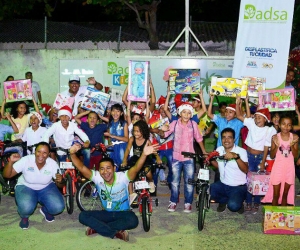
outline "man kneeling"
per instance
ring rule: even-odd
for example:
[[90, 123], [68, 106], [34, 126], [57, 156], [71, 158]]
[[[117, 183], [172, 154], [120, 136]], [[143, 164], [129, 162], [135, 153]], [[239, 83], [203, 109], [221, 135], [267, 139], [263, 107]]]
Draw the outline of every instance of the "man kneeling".
[[97, 233], [103, 236], [112, 238], [116, 237], [125, 241], [129, 241], [129, 236], [127, 230], [136, 228], [138, 224], [138, 219], [134, 212], [130, 211], [128, 187], [130, 181], [133, 181], [140, 170], [142, 168], [147, 156], [156, 152], [159, 146], [160, 145], [145, 146], [142, 155], [134, 166], [125, 172], [116, 172], [112, 158], [103, 158], [100, 162], [99, 172], [97, 171], [91, 170], [83, 165], [83, 164], [75, 154], [80, 148], [80, 144], [75, 144], [70, 149], [70, 153], [72, 161], [75, 166], [81, 173], [85, 177], [93, 181], [96, 185], [104, 210], [100, 211], [82, 211], [79, 216], [79, 221], [88, 227], [86, 230], [86, 235]]

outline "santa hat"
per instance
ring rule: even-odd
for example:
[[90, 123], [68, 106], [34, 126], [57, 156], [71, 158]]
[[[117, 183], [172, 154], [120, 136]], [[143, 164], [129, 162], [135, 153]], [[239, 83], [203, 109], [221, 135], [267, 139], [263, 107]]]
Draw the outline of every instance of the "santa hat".
[[42, 117], [40, 113], [34, 111], [32, 112], [28, 115], [28, 122], [30, 125], [30, 119], [32, 115], [34, 115], [38, 118], [39, 122], [39, 125], [41, 125], [42, 121]]
[[271, 119], [271, 115], [268, 108], [265, 108], [257, 110], [257, 112], [253, 115], [260, 115], [267, 119], [267, 120], [269, 123]]
[[44, 110], [47, 115], [50, 111], [51, 109], [51, 106], [47, 104], [41, 104], [42, 109]]
[[178, 108], [182, 103], [182, 95], [180, 94], [176, 94], [174, 98], [174, 100], [176, 108]]
[[158, 109], [165, 104], [165, 102], [166, 98], [164, 96], [160, 96], [160, 97], [157, 102], [156, 104], [158, 108]]
[[192, 115], [194, 111], [194, 110], [191, 104], [186, 102], [182, 103], [179, 107], [178, 106], [177, 113], [180, 115], [183, 110], [186, 109], [190, 111]]
[[201, 102], [201, 100], [199, 96], [195, 96], [191, 99], [196, 100], [199, 102]]
[[228, 109], [232, 110], [236, 112], [236, 104], [230, 104], [225, 108]]
[[63, 115], [67, 115], [70, 119], [71, 121], [72, 117], [72, 109], [68, 106], [63, 106], [58, 112], [58, 117], [62, 116]]

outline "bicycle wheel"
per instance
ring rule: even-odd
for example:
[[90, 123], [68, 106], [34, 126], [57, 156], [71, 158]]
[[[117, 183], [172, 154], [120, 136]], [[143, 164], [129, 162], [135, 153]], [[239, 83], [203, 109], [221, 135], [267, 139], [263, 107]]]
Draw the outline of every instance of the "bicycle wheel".
[[73, 212], [74, 204], [74, 200], [72, 184], [72, 180], [71, 176], [67, 174], [66, 177], [66, 195], [65, 193], [66, 201], [66, 206], [68, 214], [72, 214]]
[[98, 193], [96, 189], [96, 186], [94, 182], [90, 181], [85, 181], [87, 182], [82, 183], [76, 194], [76, 201], [78, 206], [81, 211], [96, 210], [103, 210], [102, 204]]
[[198, 230], [201, 231], [202, 231], [204, 226], [205, 216], [207, 205], [207, 192], [208, 186], [202, 186], [200, 190], [199, 196], [198, 199]]
[[147, 197], [143, 197], [142, 200], [142, 218], [144, 231], [147, 232], [150, 230], [150, 217], [149, 208], [148, 199]]

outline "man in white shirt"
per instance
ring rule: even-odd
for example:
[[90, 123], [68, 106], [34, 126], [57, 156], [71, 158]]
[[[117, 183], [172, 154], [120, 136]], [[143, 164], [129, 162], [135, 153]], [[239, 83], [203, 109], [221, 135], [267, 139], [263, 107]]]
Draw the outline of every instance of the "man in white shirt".
[[212, 161], [212, 165], [218, 168], [220, 173], [220, 181], [213, 183], [210, 188], [211, 199], [219, 203], [217, 210], [219, 212], [223, 212], [226, 208], [226, 204], [230, 211], [234, 212], [243, 213], [244, 209], [243, 203], [246, 197], [247, 191], [247, 182], [246, 175], [248, 171], [248, 164], [247, 151], [244, 149], [234, 144], [235, 136], [235, 131], [230, 128], [226, 128], [221, 132], [222, 146], [218, 147], [217, 150], [221, 156], [224, 156], [224, 159], [220, 159]]
[[[83, 98], [88, 86], [80, 86], [80, 77], [76, 75], [71, 75], [69, 79], [69, 89], [62, 92], [60, 94], [65, 97], [75, 97], [75, 101], [74, 102], [72, 115], [75, 116], [77, 115], [78, 111], [78, 107], [79, 103], [83, 100]], [[89, 77], [87, 81], [89, 84], [94, 85], [94, 89], [95, 88], [98, 90], [102, 90], [103, 88], [102, 84], [96, 81], [94, 77]]]
[[31, 80], [32, 89], [32, 93], [34, 98], [37, 103], [42, 104], [42, 102], [41, 91], [40, 86], [38, 82], [34, 81], [33, 80], [32, 72], [26, 72], [25, 74], [25, 78]]

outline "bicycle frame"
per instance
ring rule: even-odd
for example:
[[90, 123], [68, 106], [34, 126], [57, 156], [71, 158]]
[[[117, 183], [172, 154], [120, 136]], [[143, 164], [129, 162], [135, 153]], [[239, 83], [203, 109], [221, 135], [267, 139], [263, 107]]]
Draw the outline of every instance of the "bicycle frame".
[[139, 182], [145, 182], [147, 183], [148, 187], [146, 187], [142, 189], [138, 189], [139, 194], [138, 199], [139, 208], [139, 212], [142, 213], [142, 201], [143, 197], [147, 197], [147, 200], [149, 204], [148, 203], [149, 207], [149, 213], [152, 214], [153, 210], [152, 203], [152, 199], [149, 192], [149, 188], [148, 182], [146, 181], [146, 177], [144, 176], [140, 178]]
[[[63, 178], [64, 179], [65, 179], [67, 174], [69, 174], [71, 177], [72, 181], [72, 185], [73, 195], [75, 195], [76, 191], [76, 184], [78, 180], [78, 178], [76, 176], [76, 170], [74, 169], [68, 169], [62, 174]], [[67, 194], [66, 193], [66, 185], [64, 185], [63, 188], [63, 195]]]

